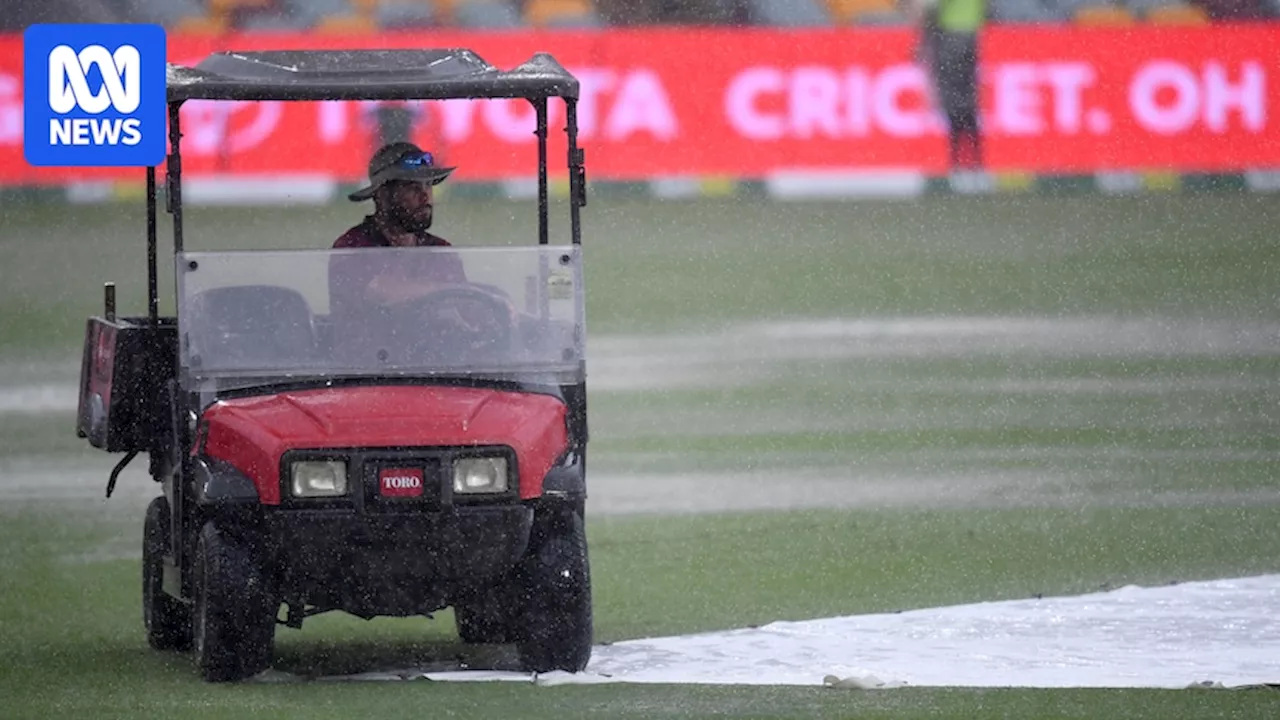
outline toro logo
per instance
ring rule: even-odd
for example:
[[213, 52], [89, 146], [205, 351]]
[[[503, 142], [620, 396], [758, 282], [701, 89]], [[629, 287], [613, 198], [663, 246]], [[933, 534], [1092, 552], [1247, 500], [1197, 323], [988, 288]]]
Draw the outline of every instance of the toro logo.
[[380, 471], [380, 484], [381, 494], [386, 497], [418, 497], [423, 494], [424, 482], [424, 474], [421, 468], [387, 468]]
[[24, 155], [33, 166], [153, 166], [162, 163], [166, 150], [166, 35], [160, 25], [106, 24], [35, 24], [26, 29], [23, 36], [24, 85], [27, 90], [24, 111]]

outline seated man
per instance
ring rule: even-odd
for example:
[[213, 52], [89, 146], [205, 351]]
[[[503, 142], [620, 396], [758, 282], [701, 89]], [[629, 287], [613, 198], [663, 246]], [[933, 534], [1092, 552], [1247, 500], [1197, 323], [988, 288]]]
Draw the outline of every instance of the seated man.
[[[403, 305], [436, 291], [468, 283], [461, 259], [453, 252], [429, 251], [419, 258], [407, 259], [404, 254], [336, 253], [329, 262], [330, 310], [336, 332], [342, 338], [334, 349], [342, 356], [365, 357], [369, 348], [390, 331], [387, 318], [378, 311]], [[432, 155], [405, 141], [385, 145], [374, 154], [369, 165], [370, 185], [349, 195], [352, 201], [374, 200], [374, 212], [335, 241], [334, 250], [365, 248], [422, 248], [451, 247], [449, 242], [429, 232], [433, 218], [433, 187], [444, 181], [456, 168], [435, 166]], [[473, 313], [455, 307], [443, 310], [443, 320], [468, 331], [477, 332], [478, 322]]]
[[[375, 153], [369, 164], [370, 185], [349, 195], [352, 201], [374, 200], [374, 213], [339, 237], [333, 245], [334, 249], [378, 247], [449, 247], [450, 243], [428, 231], [433, 221], [433, 187], [444, 181], [456, 168], [444, 168], [434, 165], [432, 156], [411, 143], [399, 142], [386, 145]], [[441, 283], [466, 283], [461, 261], [451, 253], [430, 253], [419, 263], [393, 263], [382, 267], [365, 259], [344, 262], [355, 256], [335, 257], [330, 270], [331, 286], [345, 295], [352, 294], [383, 302], [411, 299], [437, 288]]]

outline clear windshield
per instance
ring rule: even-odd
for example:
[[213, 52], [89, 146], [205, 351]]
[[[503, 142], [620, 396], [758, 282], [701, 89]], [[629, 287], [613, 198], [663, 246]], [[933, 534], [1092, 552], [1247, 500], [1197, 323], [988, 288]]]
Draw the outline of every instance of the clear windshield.
[[182, 253], [177, 256], [182, 375], [185, 387], [226, 388], [279, 380], [344, 376], [452, 376], [533, 382], [571, 383], [582, 380], [585, 336], [580, 250], [577, 246], [533, 246], [510, 248], [371, 248], [367, 249]]

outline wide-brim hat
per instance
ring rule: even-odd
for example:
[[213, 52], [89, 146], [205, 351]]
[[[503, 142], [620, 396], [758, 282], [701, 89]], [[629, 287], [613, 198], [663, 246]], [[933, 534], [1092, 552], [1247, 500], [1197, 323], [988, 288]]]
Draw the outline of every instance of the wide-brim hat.
[[412, 180], [437, 185], [444, 181], [456, 168], [437, 166], [433, 155], [410, 142], [396, 142], [385, 145], [375, 152], [369, 164], [369, 185], [348, 195], [351, 201], [362, 201], [372, 198], [378, 188], [390, 180]]

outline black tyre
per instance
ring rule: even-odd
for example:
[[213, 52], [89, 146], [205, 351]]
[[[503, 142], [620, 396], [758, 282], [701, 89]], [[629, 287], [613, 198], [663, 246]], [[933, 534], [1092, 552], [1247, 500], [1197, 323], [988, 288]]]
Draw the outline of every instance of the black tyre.
[[279, 602], [265, 581], [264, 573], [250, 548], [211, 523], [206, 523], [200, 532], [193, 560], [194, 584], [193, 638], [197, 666], [205, 680], [212, 682], [234, 682], [255, 676], [268, 668], [271, 660]]
[[512, 631], [510, 604], [504, 599], [506, 583], [455, 603], [454, 612], [459, 637], [466, 644], [503, 644], [513, 642], [515, 637]]
[[164, 592], [162, 588], [163, 570], [163, 559], [170, 545], [170, 512], [167, 498], [162, 496], [153, 499], [146, 510], [143, 532], [142, 563], [142, 595], [143, 619], [148, 641], [151, 647], [158, 650], [189, 650], [192, 643], [191, 607]]
[[535, 672], [565, 671], [579, 672], [585, 669], [591, 657], [593, 638], [592, 598], [587, 547], [582, 517], [577, 512], [565, 511], [538, 521], [530, 553], [522, 563], [520, 574], [521, 625], [517, 648], [521, 664], [526, 671]]

